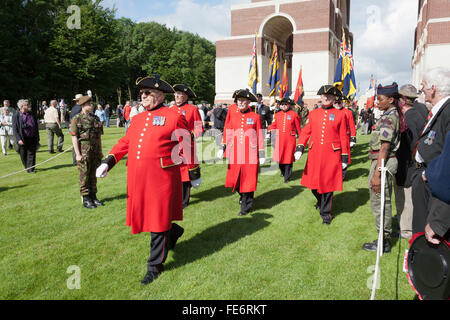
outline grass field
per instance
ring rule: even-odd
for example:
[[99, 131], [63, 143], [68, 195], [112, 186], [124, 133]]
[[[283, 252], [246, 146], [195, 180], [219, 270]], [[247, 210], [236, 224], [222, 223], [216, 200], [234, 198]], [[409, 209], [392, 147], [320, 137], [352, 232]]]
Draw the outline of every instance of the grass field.
[[[113, 299], [292, 300], [366, 300], [370, 298], [370, 284], [376, 259], [375, 253], [362, 251], [362, 244], [378, 238], [369, 204], [368, 178], [369, 166], [367, 158], [369, 136], [359, 136], [343, 192], [335, 193], [333, 204], [334, 220], [330, 226], [324, 226], [315, 207], [315, 198], [309, 190], [299, 185], [307, 155], [294, 165], [293, 180], [285, 185], [278, 174], [260, 174], [253, 212], [248, 217], [238, 217], [239, 210], [238, 195], [224, 188], [226, 165], [209, 162], [202, 164], [202, 186], [192, 191], [191, 204], [184, 212], [184, 220], [179, 224], [186, 229], [174, 251], [169, 252], [164, 273], [153, 283], [146, 287], [139, 284], [145, 274], [150, 242], [150, 234], [131, 235], [130, 228], [125, 225], [126, 205], [126, 160], [121, 161], [99, 184], [98, 198], [105, 201], [106, 206], [91, 210], [84, 209], [81, 204], [76, 167], [72, 166], [71, 151], [37, 168], [37, 174], [22, 173], [0, 180], [0, 299]], [[404, 252], [408, 245], [407, 240], [396, 240], [391, 253], [382, 256], [380, 286], [375, 297], [379, 300], [412, 300], [415, 296], [402, 269]], [[19, 156], [11, 150], [7, 157], [0, 158], [0, 176], [23, 169]], [[105, 128], [103, 139], [103, 154], [107, 153], [124, 132], [123, 128]], [[47, 151], [45, 131], [41, 131], [41, 147], [37, 155], [37, 163], [44, 161], [52, 156]], [[70, 266], [75, 266], [79, 269], [80, 289], [68, 289], [74, 274]], [[206, 153], [213, 142], [205, 137], [202, 142]], [[64, 150], [70, 147], [70, 137], [66, 135]]]

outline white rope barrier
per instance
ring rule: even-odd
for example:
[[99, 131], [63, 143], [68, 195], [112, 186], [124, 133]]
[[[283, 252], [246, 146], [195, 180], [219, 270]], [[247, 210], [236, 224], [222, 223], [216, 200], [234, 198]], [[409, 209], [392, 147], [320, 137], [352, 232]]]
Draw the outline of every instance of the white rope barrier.
[[68, 149], [60, 153], [55, 156], [48, 159], [40, 163], [33, 166], [10, 174], [0, 177], [0, 179], [2, 179], [18, 174], [34, 168], [38, 166], [42, 165], [56, 158], [73, 149], [73, 146]]

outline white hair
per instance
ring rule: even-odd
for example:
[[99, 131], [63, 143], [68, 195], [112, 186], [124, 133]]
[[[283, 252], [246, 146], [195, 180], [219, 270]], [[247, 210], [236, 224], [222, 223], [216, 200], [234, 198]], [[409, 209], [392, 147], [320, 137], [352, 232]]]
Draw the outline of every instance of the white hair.
[[18, 108], [22, 108], [22, 107], [26, 102], [29, 103], [29, 100], [25, 99], [20, 99], [17, 103]]
[[434, 85], [436, 89], [440, 96], [445, 97], [450, 95], [450, 68], [444, 67], [438, 67], [427, 70], [424, 75], [423, 79], [430, 89]]

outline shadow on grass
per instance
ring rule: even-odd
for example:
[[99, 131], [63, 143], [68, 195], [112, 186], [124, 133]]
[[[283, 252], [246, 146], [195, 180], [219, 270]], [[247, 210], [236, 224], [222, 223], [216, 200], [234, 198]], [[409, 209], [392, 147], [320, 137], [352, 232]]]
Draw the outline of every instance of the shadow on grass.
[[300, 193], [302, 188], [299, 186], [295, 186], [291, 187], [287, 187], [285, 188], [272, 190], [265, 193], [256, 197], [254, 201], [253, 210], [257, 210], [270, 209], [274, 206], [279, 204], [284, 201], [289, 200], [295, 197]]
[[368, 188], [360, 188], [356, 191], [348, 191], [338, 194], [333, 197], [333, 206], [332, 213], [333, 217], [335, 217], [342, 213], [347, 212], [353, 213], [361, 206], [366, 205], [370, 197]]
[[112, 197], [107, 198], [103, 198], [100, 200], [106, 203], [109, 202], [116, 200], [120, 200], [127, 199], [127, 195], [126, 193], [124, 194], [119, 195]]
[[29, 185], [20, 185], [18, 186], [4, 187], [0, 187], [0, 193], [6, 191], [13, 190], [11, 189], [16, 189], [24, 187], [26, 187]]
[[359, 178], [364, 177], [368, 178], [370, 170], [369, 169], [368, 167], [367, 169], [361, 168], [352, 168], [351, 164], [350, 167], [348, 169], [346, 177], [344, 181], [344, 183], [348, 181], [356, 179], [361, 179]]
[[230, 188], [226, 188], [222, 185], [220, 185], [201, 192], [192, 191], [193, 189], [191, 191], [191, 196], [190, 194], [191, 199], [189, 204], [192, 205], [202, 201], [213, 201], [217, 199], [222, 198], [228, 197], [233, 195]]
[[75, 170], [78, 167], [72, 164], [67, 164], [57, 165], [52, 167], [46, 168], [41, 168], [37, 167], [36, 171], [43, 171], [56, 170], [69, 167], [74, 167]]
[[213, 254], [219, 251], [228, 245], [236, 242], [245, 237], [253, 234], [267, 227], [271, 223], [266, 220], [274, 216], [264, 213], [256, 213], [243, 218], [235, 218], [211, 227], [205, 230], [188, 240], [178, 243], [174, 250], [174, 260], [165, 265], [165, 270], [181, 267]]

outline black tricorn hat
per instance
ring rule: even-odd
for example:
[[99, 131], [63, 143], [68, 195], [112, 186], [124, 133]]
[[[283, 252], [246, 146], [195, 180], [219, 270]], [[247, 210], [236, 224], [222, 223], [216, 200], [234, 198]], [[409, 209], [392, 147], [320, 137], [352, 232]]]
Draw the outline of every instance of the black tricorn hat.
[[444, 300], [450, 298], [450, 247], [448, 242], [443, 241], [438, 245], [434, 245], [428, 242], [424, 234], [417, 234], [410, 241], [411, 245], [408, 252], [407, 264], [408, 268], [408, 279], [411, 285], [418, 295], [420, 299], [429, 300]]
[[280, 102], [281, 104], [286, 103], [291, 105], [295, 105], [296, 104], [294, 100], [290, 99], [291, 98], [284, 97]]
[[318, 95], [326, 94], [333, 95], [339, 98], [342, 97], [342, 94], [340, 90], [336, 87], [332, 85], [323, 85], [319, 90], [317, 94]]
[[244, 98], [249, 100], [252, 102], [257, 102], [257, 98], [253, 93], [248, 90], [250, 89], [243, 89], [236, 91], [234, 95], [235, 100], [237, 100], [237, 98]]
[[193, 91], [193, 90], [188, 87], [187, 84], [174, 84], [173, 87], [174, 91], [179, 91], [184, 93], [190, 98], [197, 98], [196, 94]]
[[136, 85], [141, 89], [153, 89], [161, 91], [165, 93], [174, 93], [174, 90], [171, 85], [166, 82], [159, 77], [157, 74], [152, 77], [138, 78], [136, 81]]

